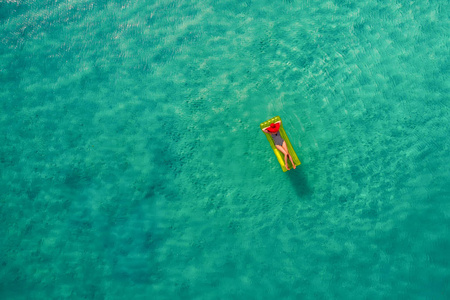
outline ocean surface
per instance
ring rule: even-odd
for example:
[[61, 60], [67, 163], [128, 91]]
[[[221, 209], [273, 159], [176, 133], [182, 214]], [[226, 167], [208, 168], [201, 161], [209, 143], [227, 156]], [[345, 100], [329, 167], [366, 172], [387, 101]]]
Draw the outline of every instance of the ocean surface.
[[[0, 4], [0, 299], [450, 299], [450, 41], [450, 3], [444, 0], [390, 1], [285, 0], [269, 1], [169, 1], [60, 1], [2, 0]], [[258, 124], [279, 114], [302, 165], [284, 174]]]

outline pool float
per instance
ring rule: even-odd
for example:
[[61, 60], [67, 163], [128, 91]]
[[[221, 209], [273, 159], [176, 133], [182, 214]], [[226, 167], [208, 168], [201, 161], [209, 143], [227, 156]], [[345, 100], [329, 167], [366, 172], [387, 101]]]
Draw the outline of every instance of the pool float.
[[[260, 124], [261, 130], [269, 128], [272, 123], [277, 124], [275, 123], [279, 122], [279, 131], [281, 138], [285, 141], [290, 155], [291, 155], [296, 166], [300, 165], [301, 163], [293, 148], [285, 131], [280, 116], [275, 117], [270, 119]], [[283, 173], [287, 171], [284, 160], [284, 155], [281, 151], [276, 148], [274, 140], [270, 133], [263, 132], [269, 142], [271, 147], [274, 152], [283, 171]], [[293, 168], [292, 164], [288, 158], [288, 163], [291, 170]]]

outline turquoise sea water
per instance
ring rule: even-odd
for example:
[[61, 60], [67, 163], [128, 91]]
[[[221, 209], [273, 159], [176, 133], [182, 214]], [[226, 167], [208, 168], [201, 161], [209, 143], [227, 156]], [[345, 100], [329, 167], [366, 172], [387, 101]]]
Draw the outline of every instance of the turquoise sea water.
[[[0, 1], [0, 299], [450, 299], [450, 226], [449, 1], [432, 1], [38, 1]], [[259, 123], [278, 114], [303, 165], [284, 174], [259, 127]]]

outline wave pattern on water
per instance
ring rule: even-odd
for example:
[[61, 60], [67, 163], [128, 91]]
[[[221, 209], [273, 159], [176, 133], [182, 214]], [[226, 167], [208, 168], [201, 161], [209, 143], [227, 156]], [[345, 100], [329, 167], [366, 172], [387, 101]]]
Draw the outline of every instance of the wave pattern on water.
[[[449, 4], [445, 1], [352, 2], [348, 1], [30, 1], [1, 1], [0, 7], [0, 215], [1, 252], [0, 291], [1, 299], [85, 298], [89, 299], [260, 298], [365, 298], [448, 299], [450, 271], [447, 252], [450, 247], [449, 194], [449, 109], [448, 50]], [[296, 171], [282, 173], [258, 123], [279, 114], [302, 164]]]

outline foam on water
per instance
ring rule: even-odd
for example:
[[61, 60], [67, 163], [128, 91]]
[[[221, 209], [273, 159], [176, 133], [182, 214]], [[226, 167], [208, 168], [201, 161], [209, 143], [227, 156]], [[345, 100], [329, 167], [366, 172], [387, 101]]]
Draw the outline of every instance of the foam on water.
[[[362, 298], [443, 299], [450, 297], [449, 251], [450, 247], [449, 167], [449, 5], [447, 1], [398, 1], [389, 3], [337, 1], [74, 1], [8, 1], [0, 3], [0, 183], [1, 243], [0, 294], [3, 299], [44, 299], [81, 298], [96, 299], [257, 298], [358, 299]], [[295, 171], [283, 173], [258, 124], [278, 114], [302, 163]]]

